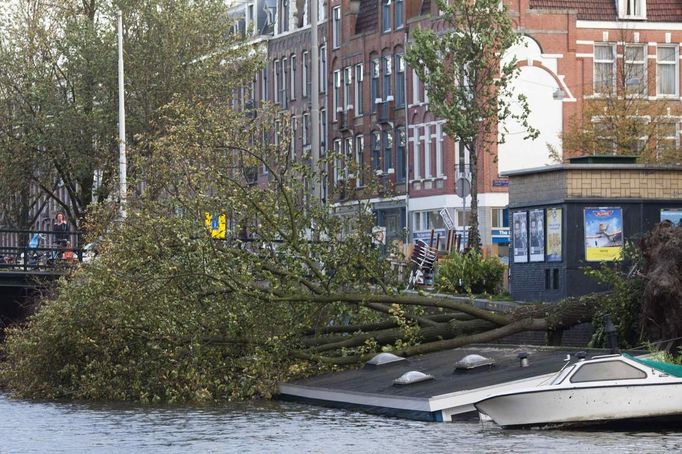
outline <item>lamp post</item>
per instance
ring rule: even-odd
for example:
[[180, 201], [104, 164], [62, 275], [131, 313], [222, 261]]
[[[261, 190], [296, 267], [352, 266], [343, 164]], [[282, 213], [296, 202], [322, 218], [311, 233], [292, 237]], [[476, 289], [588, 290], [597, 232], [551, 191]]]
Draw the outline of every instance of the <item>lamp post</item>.
[[120, 213], [121, 219], [125, 219], [127, 214], [126, 212], [127, 196], [127, 168], [125, 130], [124, 84], [123, 47], [123, 30], [122, 11], [118, 10], [118, 80], [119, 110], [118, 114], [119, 128], [119, 191]]

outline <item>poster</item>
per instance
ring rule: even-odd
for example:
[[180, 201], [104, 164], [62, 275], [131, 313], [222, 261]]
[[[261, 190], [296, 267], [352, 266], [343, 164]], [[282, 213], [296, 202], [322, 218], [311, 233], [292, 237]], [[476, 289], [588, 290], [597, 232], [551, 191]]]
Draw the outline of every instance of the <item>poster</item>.
[[586, 208], [584, 211], [585, 247], [585, 256], [587, 261], [603, 261], [618, 260], [621, 256], [623, 245], [623, 229], [622, 208]]
[[553, 208], [546, 211], [546, 253], [548, 262], [558, 262], [562, 261], [562, 208]]
[[545, 260], [544, 237], [544, 210], [540, 209], [538, 210], [531, 210], [529, 213], [529, 218], [530, 252], [530, 262], [541, 262]]
[[682, 226], [682, 209], [666, 208], [660, 210], [660, 221], [662, 222], [666, 220], [670, 221], [675, 226]]
[[524, 263], [528, 262], [528, 247], [527, 212], [523, 211], [513, 213], [513, 251], [514, 263]]
[[205, 224], [212, 238], [222, 239], [226, 238], [226, 214], [215, 215], [211, 215], [211, 213], [205, 212]]

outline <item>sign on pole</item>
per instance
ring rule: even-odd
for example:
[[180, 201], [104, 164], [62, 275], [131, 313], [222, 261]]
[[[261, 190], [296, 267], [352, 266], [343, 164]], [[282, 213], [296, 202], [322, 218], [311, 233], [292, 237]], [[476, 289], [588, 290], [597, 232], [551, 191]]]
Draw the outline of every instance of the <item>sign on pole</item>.
[[439, 213], [442, 219], [446, 226], [447, 230], [454, 230], [455, 228], [455, 224], [453, 219], [449, 212], [446, 208], [442, 208]]

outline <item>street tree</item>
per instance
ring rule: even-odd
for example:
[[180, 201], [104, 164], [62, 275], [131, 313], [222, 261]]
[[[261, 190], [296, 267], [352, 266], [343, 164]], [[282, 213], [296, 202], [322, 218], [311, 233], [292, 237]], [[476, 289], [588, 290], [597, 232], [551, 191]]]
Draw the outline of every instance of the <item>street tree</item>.
[[[595, 63], [595, 78], [592, 92], [583, 98], [581, 112], [570, 120], [570, 125], [562, 135], [563, 147], [567, 156], [587, 154], [628, 155], [637, 157], [640, 162], [680, 163], [678, 126], [681, 116], [679, 104], [671, 100], [666, 100], [666, 96], [674, 94], [674, 74], [663, 73], [657, 77], [655, 72], [648, 70], [647, 43], [637, 44], [628, 30], [621, 30], [618, 45], [606, 43], [595, 46], [595, 52], [603, 63]], [[674, 49], [660, 48], [661, 60], [674, 58]], [[650, 96], [657, 93], [661, 99], [650, 101]], [[622, 61], [616, 58], [617, 53], [623, 55]]]
[[[0, 179], [4, 187], [0, 196], [5, 208], [13, 209], [19, 225], [32, 225], [29, 214], [39, 212], [30, 208], [54, 200], [74, 223], [80, 220], [89, 204], [114, 196], [118, 142], [117, 52], [116, 21], [117, 10], [122, 9], [124, 24], [124, 55], [126, 75], [126, 103], [128, 142], [134, 144], [137, 137], [154, 128], [159, 108], [177, 98], [211, 99], [225, 96], [225, 79], [239, 79], [252, 71], [240, 71], [251, 57], [241, 52], [245, 63], [230, 67], [222, 62], [232, 61], [237, 49], [235, 37], [226, 36], [230, 21], [225, 2], [218, 0], [166, 0], [122, 1], [98, 0], [57, 2], [17, 0], [0, 23], [0, 125], [0, 146], [4, 164], [0, 170]], [[25, 201], [16, 206], [18, 194], [26, 194]]]
[[521, 94], [514, 94], [511, 85], [518, 71], [514, 59], [502, 61], [501, 56], [520, 40], [504, 3], [497, 0], [436, 0], [442, 15], [436, 20], [444, 22], [444, 30], [436, 30], [429, 28], [416, 28], [412, 34], [406, 57], [406, 61], [416, 72], [429, 94], [429, 110], [446, 121], [444, 128], [449, 137], [462, 143], [469, 153], [471, 180], [471, 222], [469, 234], [469, 244], [476, 249], [480, 248], [480, 239], [478, 215], [478, 189], [479, 159], [483, 153], [494, 153], [497, 144], [503, 142], [506, 133], [504, 119], [515, 120], [526, 131], [529, 138], [537, 136], [537, 132], [527, 122], [529, 110], [526, 98]]

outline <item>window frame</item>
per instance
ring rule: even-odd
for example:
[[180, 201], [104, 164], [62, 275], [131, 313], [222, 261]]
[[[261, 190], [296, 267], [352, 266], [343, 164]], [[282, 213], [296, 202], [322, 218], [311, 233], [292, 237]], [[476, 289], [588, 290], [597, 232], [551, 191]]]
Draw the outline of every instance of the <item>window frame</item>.
[[[675, 98], [679, 97], [679, 44], [659, 44], [656, 48], [656, 96], [660, 98]], [[674, 85], [674, 93], [661, 93], [660, 86], [661, 65], [666, 66], [672, 66], [675, 78]], [[673, 61], [661, 61], [659, 55], [659, 49], [663, 49], [662, 48], [674, 50], [674, 54]]]
[[332, 43], [334, 49], [339, 49], [341, 42], [341, 6], [335, 6], [332, 11]]
[[[596, 96], [606, 96], [614, 94], [616, 91], [616, 81], [617, 67], [616, 63], [617, 59], [616, 45], [614, 43], [606, 42], [595, 42], [593, 52], [593, 94]], [[602, 83], [601, 80], [597, 78], [597, 65], [611, 65], [610, 90], [608, 91], [602, 91], [597, 86]], [[597, 59], [597, 47], [609, 47], [611, 50], [611, 60]]]

